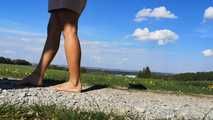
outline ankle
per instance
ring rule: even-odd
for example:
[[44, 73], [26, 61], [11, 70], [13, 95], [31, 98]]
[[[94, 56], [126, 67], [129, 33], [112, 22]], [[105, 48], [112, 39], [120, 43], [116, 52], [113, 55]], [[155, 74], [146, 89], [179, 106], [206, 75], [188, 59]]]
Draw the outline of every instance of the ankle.
[[45, 75], [41, 74], [42, 73], [38, 71], [34, 71], [33, 70], [32, 75], [39, 76], [37, 77], [43, 78], [44, 76]]
[[40, 77], [44, 76], [44, 72], [42, 72], [42, 70], [38, 67], [34, 69], [33, 74], [37, 75], [38, 76], [42, 76]]

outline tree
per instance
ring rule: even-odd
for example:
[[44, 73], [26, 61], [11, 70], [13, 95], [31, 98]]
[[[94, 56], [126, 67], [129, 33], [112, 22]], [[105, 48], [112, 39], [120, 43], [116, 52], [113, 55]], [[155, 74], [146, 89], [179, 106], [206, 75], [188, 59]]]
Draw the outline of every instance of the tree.
[[138, 72], [137, 77], [140, 78], [151, 78], [152, 74], [150, 69], [147, 65], [147, 67], [143, 68], [143, 70]]
[[12, 60], [8, 58], [2, 57], [0, 57], [0, 63], [7, 64], [13, 64]]
[[9, 58], [1, 57], [0, 58], [0, 63], [5, 64], [9, 64], [22, 65], [33, 65], [31, 63], [25, 60], [21, 59], [17, 59], [13, 60]]
[[19, 59], [14, 59], [16, 60], [12, 60], [13, 64], [18, 65], [33, 65], [31, 63], [25, 60]]
[[138, 79], [139, 78], [143, 78], [143, 71], [140, 70], [137, 74]]

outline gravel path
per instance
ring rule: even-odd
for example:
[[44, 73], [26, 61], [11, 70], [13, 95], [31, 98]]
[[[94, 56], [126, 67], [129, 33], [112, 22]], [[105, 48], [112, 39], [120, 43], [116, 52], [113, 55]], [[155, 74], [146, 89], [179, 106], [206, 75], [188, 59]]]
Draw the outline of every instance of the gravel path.
[[128, 119], [134, 119], [132, 120], [139, 119], [151, 120], [160, 119], [170, 119], [174, 120], [178, 119], [207, 120], [213, 120], [213, 96], [202, 96], [204, 97], [171, 94], [161, 93], [157, 93], [145, 91], [134, 91], [120, 90], [108, 88], [102, 88], [81, 93], [76, 93], [56, 92], [48, 87], [44, 88], [35, 88], [13, 89], [4, 89], [0, 87], [0, 104], [2, 104], [9, 101], [11, 104], [30, 105], [35, 103], [38, 104], [56, 104], [63, 105], [74, 108], [79, 108], [83, 110], [96, 111], [101, 111], [107, 113], [114, 112], [118, 114], [126, 114], [128, 117]]

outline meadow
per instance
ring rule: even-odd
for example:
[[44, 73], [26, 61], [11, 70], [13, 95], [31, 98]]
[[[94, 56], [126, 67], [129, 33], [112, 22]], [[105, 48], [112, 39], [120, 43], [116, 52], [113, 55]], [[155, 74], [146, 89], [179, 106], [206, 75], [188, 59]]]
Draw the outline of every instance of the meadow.
[[3, 120], [46, 120], [110, 120], [124, 120], [125, 118], [125, 116], [120, 116], [113, 114], [115, 113], [105, 114], [101, 112], [94, 112], [82, 111], [78, 109], [67, 109], [66, 107], [54, 105], [33, 105], [29, 106], [11, 105], [6, 103], [1, 105], [0, 106], [0, 119]]
[[[174, 93], [181, 94], [200, 94], [213, 95], [213, 89], [208, 86], [213, 83], [211, 82], [213, 81], [183, 81], [173, 80], [153, 79], [132, 78], [131, 78], [124, 76], [120, 76], [109, 74], [102, 72], [92, 72], [88, 73], [82, 73], [81, 76], [81, 80], [84, 85], [103, 85], [112, 88], [122, 88], [126, 89], [131, 88], [133, 89], [136, 88], [139, 90], [144, 90], [145, 87], [147, 89], [145, 90], [156, 91], [162, 91], [166, 92], [170, 91]], [[0, 77], [7, 77], [18, 78], [20, 79], [30, 74], [34, 68], [30, 66], [16, 65], [4, 64], [0, 64]], [[48, 69], [45, 75], [45, 80], [65, 81], [68, 79], [68, 72], [64, 70]], [[142, 89], [140, 89], [141, 87], [142, 85]]]

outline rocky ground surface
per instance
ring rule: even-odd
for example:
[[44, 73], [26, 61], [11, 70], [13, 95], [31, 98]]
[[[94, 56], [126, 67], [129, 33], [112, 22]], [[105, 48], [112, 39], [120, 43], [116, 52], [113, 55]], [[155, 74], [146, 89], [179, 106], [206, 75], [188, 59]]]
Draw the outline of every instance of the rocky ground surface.
[[40, 88], [18, 88], [14, 89], [13, 85], [6, 80], [0, 80], [0, 104], [7, 102], [11, 104], [28, 105], [35, 104], [53, 104], [64, 105], [70, 108], [79, 108], [83, 110], [94, 111], [101, 111], [107, 113], [114, 112], [121, 115], [126, 115], [128, 119], [143, 119], [147, 120], [164, 119], [170, 119], [174, 120], [178, 119], [195, 120], [213, 120], [213, 96], [200, 96], [184, 95], [180, 95], [168, 93], [157, 93], [148, 91], [122, 90], [107, 88], [101, 86], [85, 87], [84, 93], [75, 93], [57, 92], [48, 87]]

